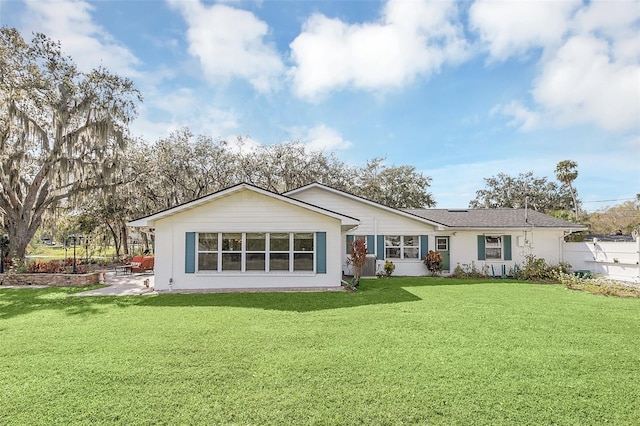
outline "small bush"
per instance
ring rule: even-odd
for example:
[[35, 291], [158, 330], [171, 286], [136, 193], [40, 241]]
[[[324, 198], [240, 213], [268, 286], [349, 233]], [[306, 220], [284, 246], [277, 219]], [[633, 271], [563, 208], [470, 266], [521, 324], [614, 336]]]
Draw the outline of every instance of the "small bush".
[[384, 273], [386, 277], [390, 277], [393, 273], [395, 270], [395, 264], [391, 261], [387, 260], [384, 265], [383, 267]]
[[[67, 273], [72, 271], [74, 259], [70, 258], [65, 259], [45, 261], [41, 260], [37, 260], [28, 264], [25, 272], [32, 273]], [[86, 273], [86, 269], [79, 259], [76, 259], [76, 271], [81, 274]]]
[[366, 247], [365, 238], [355, 238], [350, 244], [350, 253], [347, 259], [347, 263], [353, 267], [353, 286], [354, 288], [358, 287], [361, 276], [362, 270], [366, 262], [368, 252]]
[[558, 281], [568, 289], [586, 291], [591, 293], [609, 296], [624, 297], [640, 298], [640, 288], [632, 286], [612, 280], [609, 280], [602, 277], [590, 278], [586, 278], [580, 277], [574, 274], [568, 274], [560, 271], [557, 276]]
[[525, 263], [523, 267], [517, 269], [515, 273], [515, 279], [544, 282], [558, 282], [558, 273], [567, 273], [572, 266], [565, 262], [563, 262], [557, 265], [549, 265], [544, 258], [537, 258], [533, 255], [527, 255], [525, 258]]
[[440, 274], [442, 270], [442, 257], [441, 253], [437, 251], [429, 250], [428, 254], [427, 254], [423, 260], [423, 262], [427, 267], [432, 276]]
[[486, 278], [488, 275], [488, 270], [486, 264], [483, 270], [476, 269], [475, 263], [469, 264], [460, 264], [458, 263], [453, 272], [450, 276], [451, 278], [474, 279]]

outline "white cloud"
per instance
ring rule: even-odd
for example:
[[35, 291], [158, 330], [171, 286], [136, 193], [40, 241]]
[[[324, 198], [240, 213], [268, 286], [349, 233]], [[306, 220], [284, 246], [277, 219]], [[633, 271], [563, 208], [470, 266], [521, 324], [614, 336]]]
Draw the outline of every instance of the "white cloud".
[[344, 139], [340, 132], [323, 124], [319, 124], [311, 127], [298, 126], [285, 129], [288, 134], [288, 139], [304, 144], [306, 148], [309, 152], [322, 151], [333, 151], [347, 149], [352, 146], [351, 142]]
[[223, 82], [233, 77], [248, 80], [258, 91], [267, 92], [273, 89], [284, 70], [284, 66], [274, 46], [267, 43], [265, 39], [269, 31], [269, 26], [250, 12], [219, 4], [207, 6], [198, 1], [188, 1], [170, 0], [169, 3], [180, 11], [189, 26], [187, 33], [190, 53], [198, 58], [206, 76], [213, 82]]
[[533, 98], [547, 110], [557, 124], [564, 125], [588, 122], [592, 122], [603, 128], [614, 131], [632, 128], [640, 126], [640, 67], [636, 64], [627, 64], [623, 61], [612, 60], [610, 47], [607, 41], [593, 36], [577, 36], [571, 38], [557, 51], [552, 59], [546, 63], [541, 74], [534, 83]]
[[497, 106], [492, 109], [491, 114], [492, 115], [499, 113], [504, 115], [514, 117], [508, 123], [509, 126], [516, 127], [524, 131], [531, 130], [538, 127], [540, 121], [540, 117], [539, 113], [532, 111], [517, 101], [513, 101], [507, 104]]
[[334, 129], [330, 128], [323, 124], [320, 124], [308, 130], [306, 136], [303, 140], [310, 151], [330, 151], [346, 149], [351, 146], [351, 142], [344, 139], [340, 133]]
[[202, 100], [195, 91], [189, 88], [181, 88], [174, 91], [152, 93], [148, 103], [141, 105], [139, 117], [131, 123], [131, 130], [134, 135], [143, 136], [150, 142], [166, 136], [171, 132], [187, 126], [195, 135], [206, 135], [215, 138], [226, 138], [230, 133], [237, 132], [239, 127], [238, 117], [235, 111], [217, 108]]
[[61, 41], [63, 52], [71, 57], [81, 70], [87, 71], [102, 65], [110, 71], [123, 76], [134, 77], [140, 74], [134, 68], [140, 62], [128, 48], [119, 43], [99, 25], [94, 22], [91, 14], [93, 7], [89, 3], [79, 0], [26, 0], [27, 11], [23, 19], [25, 33], [42, 32], [52, 39]]
[[359, 24], [348, 24], [339, 19], [332, 19], [320, 14], [314, 14], [304, 24], [302, 33], [290, 44], [292, 60], [296, 63], [290, 72], [296, 96], [310, 100], [315, 100], [329, 92], [347, 87], [375, 91], [401, 87], [411, 82], [418, 76], [428, 76], [437, 71], [447, 62], [456, 63], [465, 59], [468, 54], [462, 28], [457, 22], [457, 10], [454, 3], [444, 2], [390, 0], [386, 5], [379, 22]]
[[534, 49], [541, 49], [538, 65], [540, 72], [533, 82], [531, 90], [531, 108], [524, 107], [524, 101], [513, 101], [499, 111], [514, 118], [508, 124], [521, 124], [521, 130], [531, 130], [544, 122], [558, 126], [591, 123], [608, 131], [621, 132], [640, 128], [640, 44], [638, 40], [640, 21], [640, 10], [634, 1], [593, 1], [587, 4], [580, 2], [496, 2], [489, 0], [479, 0], [471, 7], [470, 18], [471, 26], [479, 33], [492, 59], [502, 60], [529, 53]]
[[559, 44], [567, 31], [571, 16], [581, 4], [581, 0], [551, 1], [512, 1], [478, 0], [470, 7], [470, 27], [479, 33], [482, 41], [487, 47], [491, 58], [497, 60], [505, 60], [511, 56], [521, 55], [533, 48], [542, 48]]

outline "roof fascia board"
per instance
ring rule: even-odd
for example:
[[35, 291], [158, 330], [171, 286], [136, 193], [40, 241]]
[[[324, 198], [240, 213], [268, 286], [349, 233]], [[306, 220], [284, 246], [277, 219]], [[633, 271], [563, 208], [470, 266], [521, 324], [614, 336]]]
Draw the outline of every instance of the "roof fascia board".
[[419, 221], [434, 226], [438, 230], [445, 230], [451, 228], [446, 225], [397, 209], [351, 194], [319, 183], [312, 183], [284, 193], [284, 195], [288, 196], [314, 188], [322, 189], [368, 205], [382, 209], [392, 213], [398, 214], [404, 217]]
[[162, 211], [151, 215], [128, 222], [126, 226], [136, 227], [153, 226], [153, 222], [202, 205], [210, 202], [216, 199], [222, 198], [242, 190], [248, 190], [309, 210], [340, 220], [343, 224], [356, 226], [360, 223], [358, 219], [345, 215], [308, 203], [283, 195], [271, 192], [246, 183], [242, 183], [237, 185], [218, 191], [203, 197]]

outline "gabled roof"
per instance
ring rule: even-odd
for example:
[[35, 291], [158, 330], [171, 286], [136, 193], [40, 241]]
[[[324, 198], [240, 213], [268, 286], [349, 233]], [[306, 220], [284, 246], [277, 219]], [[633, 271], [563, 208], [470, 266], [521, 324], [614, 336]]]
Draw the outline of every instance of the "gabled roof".
[[393, 208], [365, 198], [340, 190], [318, 183], [312, 183], [307, 185], [306, 185], [284, 193], [284, 195], [291, 197], [298, 193], [314, 188], [318, 188], [331, 193], [337, 194], [356, 201], [405, 217], [431, 225], [438, 229], [444, 229], [447, 227], [441, 222], [412, 213], [410, 210], [403, 209], [403, 210]]
[[127, 225], [133, 227], [153, 227], [156, 220], [162, 219], [205, 204], [241, 191], [246, 190], [254, 192], [318, 213], [340, 220], [343, 225], [351, 225], [355, 226], [359, 224], [359, 220], [355, 218], [320, 207], [283, 195], [271, 192], [246, 183], [242, 183], [207, 195], [202, 197], [156, 213], [128, 222]]
[[521, 209], [405, 209], [409, 213], [423, 217], [443, 224], [450, 228], [529, 228], [533, 227], [538, 228], [543, 228], [564, 229], [578, 231], [588, 229], [581, 225], [558, 219], [536, 211]]

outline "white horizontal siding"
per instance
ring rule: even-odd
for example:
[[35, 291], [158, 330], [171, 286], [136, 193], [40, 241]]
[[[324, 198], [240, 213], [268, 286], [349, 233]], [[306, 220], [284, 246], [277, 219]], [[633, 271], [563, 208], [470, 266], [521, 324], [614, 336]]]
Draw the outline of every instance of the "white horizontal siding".
[[188, 224], [190, 231], [211, 230], [217, 230], [210, 227], [220, 226], [220, 231], [252, 231], [256, 230], [267, 231], [282, 230], [282, 225], [290, 228], [293, 223], [301, 230], [316, 230], [319, 224], [326, 223], [334, 223], [338, 221], [322, 214], [251, 191], [242, 191], [215, 200], [210, 203], [190, 209], [165, 219], [160, 219], [159, 222], [170, 219], [174, 224]]
[[[339, 220], [256, 192], [244, 190], [157, 221], [156, 226], [156, 249], [155, 286], [158, 291], [177, 290], [189, 290], [231, 288], [305, 287], [339, 287], [342, 279], [341, 262], [341, 228]], [[185, 273], [185, 233], [190, 232], [326, 232], [327, 251], [326, 256], [326, 274], [293, 273]]]
[[[475, 265], [478, 270], [486, 266], [489, 271], [492, 264], [496, 273], [500, 272], [502, 264], [508, 269], [516, 265], [524, 265], [527, 254], [533, 254], [537, 258], [544, 258], [547, 263], [555, 265], [562, 261], [561, 250], [562, 231], [533, 229], [534, 230], [493, 229], [481, 230], [457, 231], [450, 234], [450, 261], [451, 273], [459, 265]], [[512, 235], [512, 260], [478, 260], [477, 245], [477, 235]], [[429, 248], [435, 250], [435, 238], [429, 240]], [[518, 237], [523, 237], [519, 240], [523, 243], [527, 240], [528, 244], [518, 245]]]
[[412, 219], [400, 213], [395, 213], [379, 207], [373, 206], [361, 201], [320, 188], [314, 187], [291, 195], [296, 199], [356, 218], [360, 221], [360, 225], [350, 233], [361, 235], [424, 235], [434, 230], [434, 227], [417, 219]]

